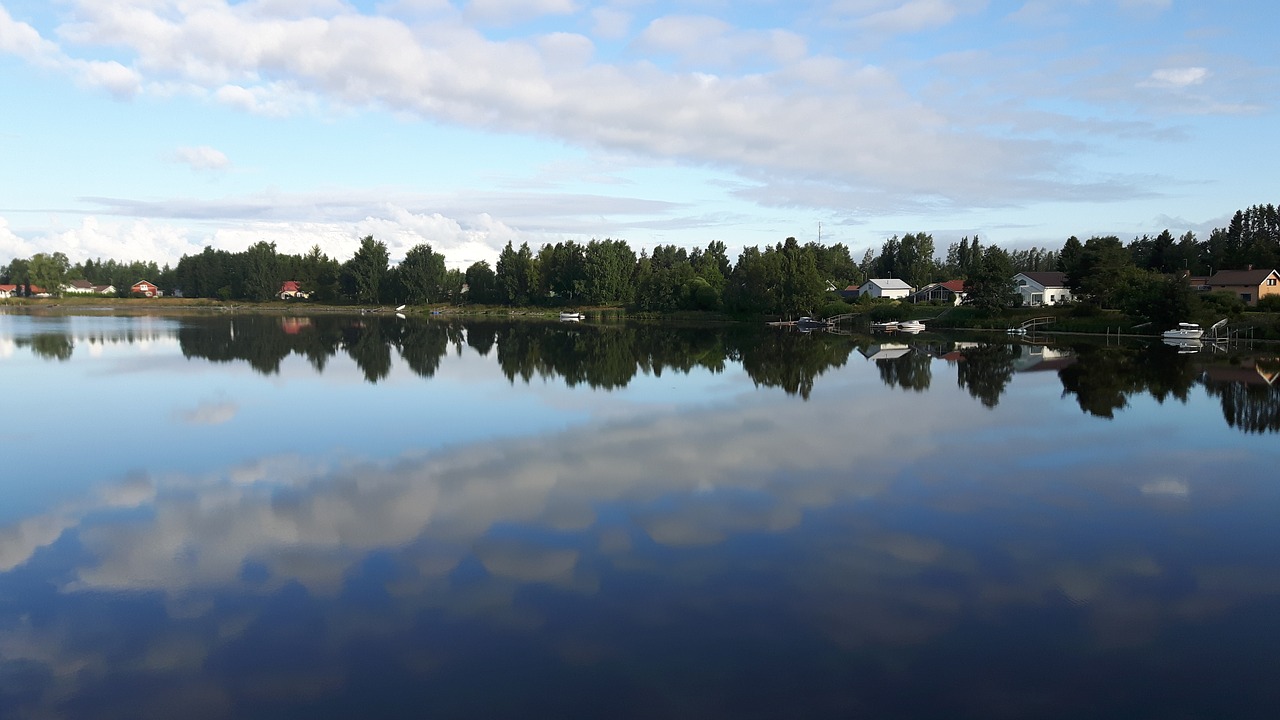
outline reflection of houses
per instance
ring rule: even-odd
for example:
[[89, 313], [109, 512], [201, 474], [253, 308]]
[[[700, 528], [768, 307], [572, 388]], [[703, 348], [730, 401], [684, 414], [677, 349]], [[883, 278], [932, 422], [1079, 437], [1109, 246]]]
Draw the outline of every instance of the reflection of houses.
[[138, 282], [131, 286], [131, 293], [141, 295], [148, 298], [159, 297], [161, 293], [157, 286], [144, 280]]
[[911, 353], [911, 349], [909, 345], [894, 343], [885, 343], [883, 344], [870, 345], [865, 348], [859, 348], [859, 352], [865, 356], [868, 360], [889, 360], [896, 359]]
[[890, 278], [888, 279], [870, 279], [859, 288], [859, 295], [868, 295], [874, 298], [883, 298], [904, 299], [911, 295], [913, 288], [902, 280]]
[[304, 328], [310, 327], [312, 323], [311, 319], [306, 317], [283, 317], [281, 320], [281, 325], [284, 332], [291, 335], [296, 335]]
[[282, 283], [279, 293], [280, 300], [299, 299], [308, 299], [311, 293], [307, 291], [302, 290], [299, 282], [290, 280]]
[[1013, 280], [1021, 297], [1023, 306], [1034, 306], [1063, 304], [1072, 301], [1072, 296], [1063, 272], [1020, 272], [1014, 276]]
[[1236, 295], [1247, 304], [1253, 306], [1263, 297], [1280, 294], [1280, 273], [1273, 269], [1257, 270], [1251, 268], [1246, 270], [1237, 270], [1221, 271], [1213, 275], [1207, 282], [1208, 289], [1213, 291], [1224, 290]]
[[910, 296], [910, 300], [915, 303], [936, 301], [947, 302], [954, 305], [960, 305], [966, 295], [963, 280], [951, 280], [940, 283], [932, 283], [923, 287]]
[[1057, 371], [1076, 363], [1076, 357], [1074, 353], [1068, 349], [1056, 348], [1040, 345], [1026, 345], [1020, 344], [1015, 346], [1019, 352], [1013, 362], [1014, 370], [1018, 372], [1034, 372]]
[[1277, 382], [1280, 378], [1280, 359], [1274, 358], [1244, 359], [1239, 365], [1211, 365], [1204, 368], [1203, 375], [1206, 382], [1221, 383], [1236, 383], [1255, 386], [1277, 386]]

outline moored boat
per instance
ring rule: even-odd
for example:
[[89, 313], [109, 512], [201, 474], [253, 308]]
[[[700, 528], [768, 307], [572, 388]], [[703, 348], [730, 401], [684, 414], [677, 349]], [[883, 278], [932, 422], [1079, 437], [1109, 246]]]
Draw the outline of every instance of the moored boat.
[[1164, 331], [1161, 336], [1168, 339], [1200, 339], [1205, 331], [1197, 324], [1193, 323], [1180, 322], [1176, 328]]
[[906, 320], [898, 323], [897, 330], [904, 332], [919, 332], [923, 331], [927, 328], [924, 323], [918, 320]]
[[585, 319], [585, 314], [578, 312], [562, 312], [559, 313], [559, 319], [563, 321], [579, 321]]

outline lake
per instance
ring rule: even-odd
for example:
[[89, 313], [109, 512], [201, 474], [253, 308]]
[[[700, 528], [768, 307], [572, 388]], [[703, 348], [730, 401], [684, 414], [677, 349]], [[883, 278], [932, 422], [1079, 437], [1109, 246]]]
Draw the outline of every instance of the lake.
[[0, 718], [1274, 718], [1280, 703], [1280, 346], [1180, 351], [1154, 342], [1018, 340], [995, 336], [797, 333], [762, 327], [351, 316], [31, 314], [0, 314], [0, 373], [6, 410], [0, 502]]

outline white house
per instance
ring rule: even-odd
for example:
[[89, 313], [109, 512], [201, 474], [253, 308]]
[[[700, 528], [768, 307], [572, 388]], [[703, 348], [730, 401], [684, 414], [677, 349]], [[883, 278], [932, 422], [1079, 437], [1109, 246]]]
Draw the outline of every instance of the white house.
[[903, 299], [909, 297], [914, 289], [902, 280], [892, 279], [870, 279], [859, 288], [859, 295], [869, 295], [874, 298], [884, 298]]
[[1022, 306], [1055, 305], [1069, 303], [1072, 299], [1071, 289], [1066, 284], [1065, 272], [1020, 272], [1014, 276], [1013, 280], [1022, 299]]
[[95, 292], [94, 287], [89, 281], [81, 279], [75, 279], [63, 285], [62, 290], [63, 294], [92, 294]]

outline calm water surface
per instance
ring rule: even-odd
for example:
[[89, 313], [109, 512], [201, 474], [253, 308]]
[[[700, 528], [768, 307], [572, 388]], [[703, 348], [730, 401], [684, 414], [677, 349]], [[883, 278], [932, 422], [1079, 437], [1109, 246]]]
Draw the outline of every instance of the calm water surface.
[[1280, 380], [1280, 348], [1182, 354], [1161, 345], [1067, 347], [928, 335], [900, 338], [786, 334], [755, 328], [399, 320], [393, 317], [131, 317], [0, 315], [0, 377], [6, 418], [0, 447], [0, 718], [1275, 718], [1280, 711]]

